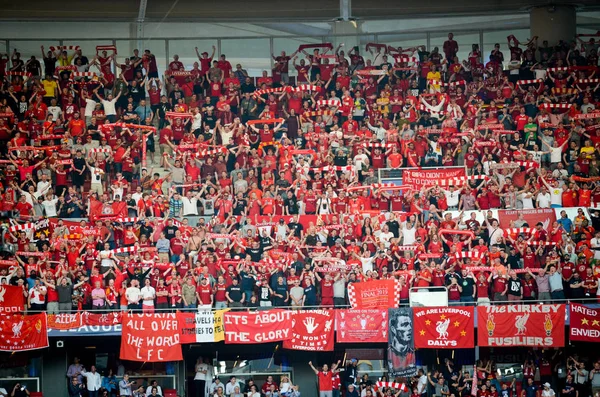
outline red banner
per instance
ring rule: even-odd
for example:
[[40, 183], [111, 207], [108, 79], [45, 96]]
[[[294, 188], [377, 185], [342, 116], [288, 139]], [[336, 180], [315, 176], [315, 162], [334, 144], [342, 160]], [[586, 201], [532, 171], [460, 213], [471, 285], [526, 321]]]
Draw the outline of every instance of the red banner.
[[438, 348], [443, 349], [470, 348], [474, 348], [474, 307], [460, 307], [413, 308], [413, 325], [416, 348]]
[[123, 317], [120, 357], [123, 360], [151, 362], [179, 361], [183, 360], [181, 346], [179, 340], [179, 332], [177, 319], [175, 313], [161, 314], [129, 314], [125, 313]]
[[248, 344], [265, 343], [288, 340], [292, 337], [290, 325], [291, 325], [292, 311], [277, 309], [257, 312], [228, 312], [224, 314], [225, 334], [225, 342], [229, 344]]
[[404, 169], [402, 175], [402, 185], [411, 185], [414, 189], [419, 189], [422, 187], [439, 186], [441, 181], [444, 181], [448, 179], [466, 176], [465, 168], [459, 168], [435, 169]]
[[506, 228], [510, 227], [510, 221], [516, 221], [519, 215], [523, 215], [525, 221], [528, 223], [529, 227], [534, 228], [539, 221], [543, 224], [543, 228], [547, 231], [551, 230], [553, 222], [556, 221], [556, 214], [554, 209], [521, 209], [519, 210], [498, 210], [498, 219], [502, 228]]
[[510, 305], [477, 307], [478, 335], [478, 346], [504, 346], [563, 347], [565, 342], [564, 328], [565, 324], [565, 305], [559, 304], [549, 305]]
[[112, 312], [104, 314], [93, 313], [89, 312], [82, 312], [82, 322], [84, 326], [110, 326], [120, 324], [122, 323], [122, 312]]
[[398, 307], [399, 302], [400, 286], [398, 281], [394, 279], [385, 279], [366, 282], [356, 282], [348, 285], [348, 297], [352, 308], [382, 308], [380, 307], [391, 308]]
[[82, 313], [61, 313], [59, 314], [48, 314], [47, 319], [49, 329], [64, 330], [73, 329], [78, 328], [82, 326]]
[[374, 343], [379, 342], [388, 343], [388, 309], [349, 309], [347, 310], [336, 310], [336, 338], [338, 343]]
[[20, 313], [24, 311], [24, 297], [22, 288], [18, 286], [0, 285], [0, 313]]
[[288, 340], [284, 340], [283, 347], [287, 349], [311, 351], [334, 351], [334, 311], [328, 310], [299, 310], [292, 313], [292, 328], [291, 326], [292, 337]]
[[0, 351], [24, 351], [45, 348], [49, 346], [46, 315], [44, 312], [40, 314], [26, 316], [19, 314], [0, 316]]
[[600, 308], [592, 308], [584, 305], [571, 303], [570, 306], [570, 341], [598, 342], [600, 339]]

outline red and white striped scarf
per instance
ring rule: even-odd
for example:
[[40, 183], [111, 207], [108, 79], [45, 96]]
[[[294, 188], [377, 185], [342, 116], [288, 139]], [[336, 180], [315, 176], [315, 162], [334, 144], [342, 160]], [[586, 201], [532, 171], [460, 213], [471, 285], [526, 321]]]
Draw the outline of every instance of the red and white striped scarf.
[[32, 73], [28, 72], [12, 71], [10, 71], [5, 73], [8, 76], [19, 76], [27, 78], [31, 78], [32, 77]]
[[455, 258], [460, 259], [460, 258], [481, 259], [485, 258], [485, 254], [484, 252], [472, 251], [464, 252], [466, 251], [455, 252]]
[[534, 233], [536, 229], [534, 228], [528, 228], [523, 227], [519, 228], [511, 228], [505, 229], [506, 233], [511, 234], [532, 234]]
[[97, 45], [96, 47], [96, 51], [97, 55], [100, 51], [113, 51], [115, 55], [116, 53], [117, 55], [117, 49], [115, 45]]
[[362, 144], [362, 147], [367, 148], [367, 147], [380, 148], [391, 148], [397, 145], [390, 143], [370, 143], [366, 142]]
[[254, 97], [272, 93], [280, 93], [285, 91], [286, 89], [286, 87], [279, 87], [275, 88], [269, 88], [260, 90], [256, 90], [253, 94]]
[[528, 241], [527, 243], [528, 245], [541, 246], [550, 246], [557, 245], [557, 243], [552, 241], [546, 242], [548, 241]]
[[328, 100], [318, 100], [316, 103], [316, 107], [339, 107], [341, 106], [341, 102], [337, 99], [332, 100], [330, 99]]
[[547, 68], [546, 71], [549, 72], [569, 71], [569, 67], [553, 67], [551, 68]]
[[66, 50], [71, 50], [75, 51], [80, 50], [80, 46], [76, 45], [69, 45], [67, 46], [51, 46], [49, 47], [50, 51], [54, 52], [57, 50], [63, 51]]
[[73, 72], [71, 76], [72, 78], [83, 77], [87, 77], [92, 78], [97, 77], [96, 73], [94, 72]]
[[179, 118], [186, 119], [193, 119], [194, 115], [190, 113], [170, 112], [166, 112], [165, 114], [165, 118], [168, 119], [172, 118], [175, 119]]
[[312, 91], [316, 91], [320, 90], [320, 86], [306, 84], [302, 84], [295, 87], [288, 86], [286, 89], [289, 92], [295, 92]]
[[110, 148], [92, 148], [88, 150], [88, 153], [112, 153], [112, 149]]
[[516, 84], [517, 86], [520, 85], [539, 84], [543, 83], [543, 80], [541, 79], [530, 79], [528, 80], [518, 80]]
[[477, 128], [479, 130], [490, 129], [494, 130], [499, 129], [503, 129], [505, 125], [501, 124], [480, 124], [482, 125], [478, 125]]
[[585, 84], [600, 83], [600, 78], [594, 78], [592, 79], [580, 79], [575, 81], [576, 84]]
[[408, 387], [404, 384], [406, 383], [390, 382], [382, 382], [380, 381], [376, 383], [376, 386], [380, 388], [390, 388], [404, 392], [408, 392]]
[[545, 103], [541, 105], [540, 104], [540, 108], [551, 109], [559, 109], [566, 110], [570, 109], [573, 105], [568, 103], [558, 103], [560, 104], [554, 103]]
[[459, 185], [469, 181], [482, 180], [487, 180], [491, 179], [488, 176], [484, 175], [474, 175], [470, 176], [456, 177], [447, 179], [439, 180], [439, 182], [440, 186]]
[[10, 232], [19, 231], [24, 231], [32, 229], [36, 227], [36, 223], [34, 222], [29, 222], [29, 223], [13, 225], [9, 229]]

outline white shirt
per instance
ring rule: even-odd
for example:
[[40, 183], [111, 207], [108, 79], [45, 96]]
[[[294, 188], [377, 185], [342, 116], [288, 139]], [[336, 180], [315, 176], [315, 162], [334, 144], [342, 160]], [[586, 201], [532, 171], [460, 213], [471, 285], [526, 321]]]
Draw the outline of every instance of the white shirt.
[[403, 238], [403, 245], [413, 245], [416, 240], [416, 228], [414, 227], [410, 228], [402, 227], [401, 231]]
[[182, 197], [181, 200], [183, 204], [183, 214], [184, 216], [191, 215], [198, 215], [197, 204], [198, 198], [194, 197], [193, 196], [190, 200], [186, 197]]
[[196, 373], [194, 379], [195, 380], [208, 380], [210, 375], [208, 372], [206, 374], [201, 371], [208, 371], [208, 364], [202, 363], [201, 363], [196, 366]]
[[48, 113], [52, 114], [53, 118], [53, 121], [56, 122], [59, 118], [62, 113], [62, 111], [60, 107], [56, 106], [52, 106], [48, 107]]
[[539, 208], [550, 208], [550, 202], [551, 198], [550, 193], [539, 193], [536, 200], [538, 204]]
[[134, 304], [139, 302], [139, 298], [141, 297], [141, 292], [139, 288], [135, 287], [128, 287], [126, 290], [126, 297], [128, 302]]
[[[590, 240], [591, 249], [592, 248], [600, 248], [600, 239], [599, 239], [595, 237]], [[594, 250], [594, 259], [599, 260], [600, 258], [600, 250]], [[600, 290], [600, 288], [597, 289]]]
[[98, 391], [101, 387], [101, 377], [99, 373], [97, 372], [93, 372], [82, 371], [81, 374], [87, 378], [87, 387], [88, 391]]
[[202, 124], [202, 116], [200, 112], [193, 117], [193, 119], [191, 127], [191, 131], [194, 131], [200, 129]]
[[154, 299], [156, 295], [155, 289], [151, 286], [144, 286], [141, 290], [141, 295], [143, 300], [144, 305], [151, 306], [155, 305], [154, 304]]
[[235, 392], [234, 391], [235, 387], [239, 387], [239, 383], [237, 382], [233, 384], [231, 382], [227, 382], [225, 389], [225, 394], [228, 395], [229, 395]]
[[38, 286], [38, 287], [37, 291], [35, 287], [29, 290], [30, 302], [34, 304], [44, 304], [45, 302], [45, 295], [42, 293], [46, 291], [46, 286]]
[[112, 115], [116, 115], [116, 111], [115, 107], [116, 99], [114, 99], [110, 101], [104, 100], [102, 100], [102, 104], [104, 108], [105, 115], [107, 116]]
[[85, 117], [91, 117], [93, 116], [93, 112], [95, 109], [97, 102], [93, 100], [88, 98], [87, 100], [86, 98], [86, 104], [84, 114]]
[[427, 382], [428, 382], [427, 377], [426, 375], [423, 375], [419, 378], [417, 386], [417, 390], [419, 394], [423, 394], [426, 390]]
[[458, 207], [460, 195], [460, 191], [456, 190], [452, 192], [448, 190], [443, 190], [443, 191], [445, 195], [448, 207]]
[[360, 259], [363, 271], [365, 273], [368, 271], [372, 271], [373, 269], [373, 265], [374, 257], [369, 258], [365, 258], [361, 257], [358, 259]]
[[46, 217], [55, 217], [57, 216], [56, 205], [58, 201], [58, 197], [54, 199], [50, 200], [45, 200], [41, 203], [44, 209]]
[[98, 184], [102, 182], [102, 176], [104, 173], [102, 170], [102, 169], [95, 167], [88, 167], [90, 168], [91, 178], [91, 183], [95, 183]]
[[389, 248], [391, 239], [394, 238], [394, 234], [391, 232], [383, 233], [385, 232], [380, 232], [379, 236], [378, 236], [380, 241], [383, 242], [386, 248]]
[[368, 164], [369, 160], [367, 155], [363, 153], [364, 154], [358, 154], [354, 157], [353, 161], [354, 165], [354, 168], [356, 172], [360, 172], [362, 170], [362, 166]]
[[563, 190], [560, 188], [553, 188], [550, 190], [551, 198], [551, 204], [555, 205], [562, 206], [562, 196]]

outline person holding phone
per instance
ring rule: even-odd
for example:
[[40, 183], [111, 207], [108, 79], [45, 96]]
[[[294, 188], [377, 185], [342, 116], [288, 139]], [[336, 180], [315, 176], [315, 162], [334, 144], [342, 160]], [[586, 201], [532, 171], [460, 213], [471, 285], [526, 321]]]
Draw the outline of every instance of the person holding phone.
[[16, 383], [11, 392], [10, 396], [13, 397], [27, 397], [31, 394], [30, 393], [26, 386], [18, 382], [19, 383]]

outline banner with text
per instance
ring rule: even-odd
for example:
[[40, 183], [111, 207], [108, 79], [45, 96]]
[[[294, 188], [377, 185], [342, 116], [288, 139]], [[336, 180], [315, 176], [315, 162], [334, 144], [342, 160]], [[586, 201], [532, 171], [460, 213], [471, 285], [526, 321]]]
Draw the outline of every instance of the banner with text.
[[474, 308], [465, 306], [458, 308], [447, 307], [425, 308], [413, 308], [413, 322], [416, 348], [438, 348], [443, 349], [470, 348], [474, 348]]
[[49, 346], [47, 327], [47, 319], [45, 313], [33, 315], [25, 315], [17, 314], [0, 316], [0, 351], [24, 351], [45, 348]]
[[60, 313], [58, 314], [48, 314], [47, 319], [49, 329], [62, 330], [66, 330], [80, 328], [82, 325], [82, 313]]
[[177, 317], [179, 325], [180, 337], [180, 343], [184, 344], [193, 343], [206, 343], [223, 341], [225, 337], [224, 332], [223, 320], [224, 314], [228, 309], [226, 310], [218, 310], [214, 311], [208, 310], [200, 310], [196, 312], [178, 312]]
[[412, 308], [408, 307], [401, 307], [403, 308], [389, 309], [388, 314], [389, 319], [388, 324], [388, 376], [392, 379], [396, 377], [407, 377], [416, 375], [417, 371], [414, 340], [413, 335], [413, 319]]
[[555, 220], [556, 222], [556, 213], [553, 209], [542, 208], [538, 209], [531, 209], [509, 210], [498, 210], [498, 218], [501, 228], [510, 228], [510, 221], [516, 221], [519, 219], [519, 215], [522, 215], [524, 220], [525, 220], [530, 228], [534, 228], [539, 221], [543, 224], [543, 229], [547, 231], [552, 230], [552, 225]]
[[453, 178], [463, 177], [466, 176], [466, 172], [465, 168], [461, 167], [460, 168], [432, 169], [404, 169], [402, 175], [402, 185], [410, 185], [415, 189], [419, 189], [423, 187], [439, 186], [444, 181]]
[[570, 314], [569, 318], [570, 322], [570, 335], [569, 339], [572, 341], [597, 342], [600, 340], [600, 308], [594, 308], [584, 305], [571, 303], [570, 308]]
[[513, 305], [481, 306], [477, 307], [478, 337], [478, 346], [500, 346], [563, 347], [565, 342], [564, 338], [565, 316], [565, 305], [556, 304], [548, 305]]
[[398, 280], [394, 279], [386, 279], [382, 280], [375, 280], [367, 282], [350, 283], [347, 288], [349, 301], [352, 308], [392, 308], [398, 306], [400, 298], [400, 285]]
[[336, 311], [336, 336], [337, 342], [344, 343], [367, 343], [388, 342], [388, 324], [387, 309], [349, 309], [347, 310], [341, 309]]
[[288, 340], [284, 340], [283, 347], [286, 349], [312, 351], [334, 351], [334, 311], [330, 310], [299, 310], [292, 313], [291, 329], [292, 337]]
[[22, 313], [24, 310], [24, 296], [22, 287], [17, 286], [1, 285], [0, 288], [0, 314], [17, 313]]
[[246, 344], [267, 343], [287, 340], [291, 338], [291, 327], [292, 311], [278, 309], [255, 312], [228, 312], [224, 314], [225, 336], [225, 342], [229, 344]]
[[183, 359], [177, 318], [174, 313], [158, 314], [131, 314], [125, 313], [122, 319], [122, 333], [120, 355], [121, 360], [152, 362], [179, 361]]

